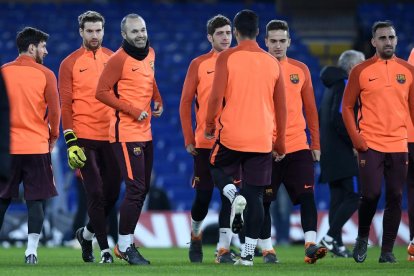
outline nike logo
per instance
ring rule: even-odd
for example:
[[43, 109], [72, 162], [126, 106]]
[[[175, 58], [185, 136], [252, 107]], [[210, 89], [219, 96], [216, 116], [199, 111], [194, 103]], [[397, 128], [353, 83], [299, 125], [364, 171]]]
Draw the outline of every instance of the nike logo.
[[139, 69], [140, 68], [132, 68], [132, 71], [135, 71]]
[[89, 68], [84, 68], [86, 69], [80, 69], [79, 72], [83, 72], [87, 70]]
[[359, 262], [363, 262], [365, 259], [367, 254], [366, 253], [362, 255], [362, 256], [358, 254], [357, 257], [357, 258]]
[[377, 79], [378, 79], [378, 77], [376, 78], [371, 78], [373, 79], [369, 78], [369, 82], [373, 81]]
[[306, 185], [305, 183], [304, 188], [306, 189], [311, 188], [314, 186], [312, 185]]
[[216, 72], [214, 70], [212, 71], [207, 71], [207, 74], [212, 74], [210, 73]]

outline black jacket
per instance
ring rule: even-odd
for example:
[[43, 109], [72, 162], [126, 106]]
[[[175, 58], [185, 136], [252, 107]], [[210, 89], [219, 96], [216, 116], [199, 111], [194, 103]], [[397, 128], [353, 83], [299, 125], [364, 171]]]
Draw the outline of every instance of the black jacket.
[[346, 71], [337, 67], [329, 66], [322, 69], [320, 77], [325, 87], [326, 87], [319, 110], [320, 130], [321, 158], [320, 162], [321, 170], [320, 183], [330, 182], [349, 177], [356, 176], [358, 172], [357, 161], [352, 149], [353, 147], [343, 122], [342, 116], [341, 105], [344, 91], [348, 76]]
[[10, 135], [9, 112], [9, 104], [5, 86], [0, 70], [0, 183], [5, 182], [9, 176], [10, 170], [10, 159], [9, 148]]

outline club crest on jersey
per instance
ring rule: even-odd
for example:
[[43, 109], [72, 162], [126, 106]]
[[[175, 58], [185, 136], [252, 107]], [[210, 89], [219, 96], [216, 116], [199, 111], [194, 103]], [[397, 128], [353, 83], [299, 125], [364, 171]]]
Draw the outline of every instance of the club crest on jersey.
[[154, 71], [154, 61], [150, 61], [149, 64], [153, 71]]
[[366, 160], [360, 160], [360, 167], [365, 167], [366, 163]]
[[405, 74], [397, 74], [396, 77], [397, 82], [401, 84], [404, 84], [406, 82], [406, 78]]
[[141, 153], [142, 152], [140, 147], [134, 147], [133, 149], [133, 153], [135, 156], [139, 156]]
[[290, 81], [295, 84], [298, 84], [300, 80], [299, 79], [299, 75], [297, 74], [291, 74], [290, 77]]

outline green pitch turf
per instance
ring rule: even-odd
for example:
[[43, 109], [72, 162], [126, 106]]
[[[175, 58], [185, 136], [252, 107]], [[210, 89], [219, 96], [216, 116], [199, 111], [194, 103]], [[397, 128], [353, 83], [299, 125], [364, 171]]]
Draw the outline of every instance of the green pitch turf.
[[[25, 265], [23, 261], [25, 248], [12, 248], [8, 249], [0, 248], [0, 275], [10, 276], [19, 275], [52, 275], [56, 276], [67, 275], [115, 275], [119, 276], [128, 275], [215, 275], [219, 276], [242, 275], [332, 275], [396, 275], [400, 276], [413, 275], [414, 269], [414, 262], [407, 262], [406, 247], [396, 247], [394, 252], [398, 260], [397, 264], [378, 264], [379, 247], [368, 248], [368, 259], [362, 264], [355, 263], [353, 259], [332, 258], [330, 254], [312, 266], [303, 262], [304, 251], [302, 246], [284, 247], [276, 248], [280, 264], [263, 264], [261, 257], [255, 257], [254, 267], [243, 267], [228, 265], [219, 265], [214, 263], [214, 248], [210, 246], [204, 246], [204, 262], [200, 264], [191, 264], [188, 259], [188, 249], [151, 249], [141, 248], [140, 252], [151, 261], [151, 266], [132, 266], [123, 261], [116, 259], [114, 264], [84, 263], [81, 259], [81, 250], [65, 248], [40, 248], [38, 252], [39, 262], [36, 266]], [[99, 257], [99, 251], [95, 251], [95, 256]]]

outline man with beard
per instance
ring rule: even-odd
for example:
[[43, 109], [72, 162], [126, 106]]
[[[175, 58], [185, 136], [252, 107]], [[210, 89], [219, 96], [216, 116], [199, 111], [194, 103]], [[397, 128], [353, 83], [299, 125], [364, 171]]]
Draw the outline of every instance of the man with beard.
[[82, 46], [63, 60], [59, 70], [59, 89], [61, 97], [62, 111], [62, 122], [67, 149], [69, 167], [73, 169], [79, 168], [86, 193], [88, 208], [89, 222], [85, 227], [79, 228], [76, 232], [76, 237], [82, 248], [82, 257], [85, 262], [95, 262], [92, 248], [92, 240], [95, 235], [101, 250], [101, 263], [112, 263], [113, 261], [109, 248], [106, 229], [106, 219], [117, 201], [120, 189], [121, 177], [119, 168], [109, 142], [109, 128], [111, 108], [95, 99], [95, 92], [99, 77], [113, 52], [101, 46], [104, 33], [104, 16], [94, 11], [87, 11], [78, 17], [80, 35], [83, 40]]
[[25, 258], [25, 264], [37, 264], [37, 249], [44, 219], [44, 212], [45, 200], [57, 195], [52, 172], [50, 153], [53, 149], [59, 135], [60, 110], [56, 79], [54, 73], [43, 65], [43, 59], [47, 55], [46, 42], [49, 35], [35, 28], [27, 27], [17, 34], [16, 42], [19, 54], [15, 60], [2, 66], [1, 68], [5, 81], [11, 108], [10, 113], [10, 151], [12, 160], [10, 177], [8, 181], [0, 186], [0, 228], [3, 222], [4, 215], [10, 203], [12, 198], [17, 198], [19, 193], [19, 184], [23, 181], [24, 189], [24, 196], [28, 210], [28, 240]]
[[[139, 253], [134, 244], [134, 230], [139, 218], [144, 200], [149, 189], [153, 159], [153, 149], [150, 116], [160, 117], [163, 111], [162, 100], [155, 81], [154, 70], [155, 52], [149, 45], [145, 20], [137, 14], [129, 14], [122, 19], [121, 26], [121, 32], [123, 39], [122, 46], [109, 60], [101, 75], [96, 92], [96, 98], [105, 104], [115, 109], [111, 117], [109, 132], [109, 138], [126, 185], [126, 194], [120, 208], [119, 240], [114, 250], [115, 255], [119, 258], [125, 260], [132, 265], [146, 265], [150, 263]], [[151, 101], [154, 101], [154, 110], [151, 112]]]
[[[206, 109], [214, 76], [215, 63], [219, 53], [229, 48], [232, 40], [231, 28], [231, 24], [230, 20], [222, 15], [217, 15], [207, 21], [207, 37], [212, 46], [212, 48], [210, 52], [193, 59], [189, 67], [183, 87], [180, 105], [180, 116], [186, 151], [194, 157], [194, 176], [192, 184], [195, 191], [195, 196], [191, 210], [191, 239], [189, 251], [189, 258], [191, 262], [202, 262], [203, 257], [202, 246], [202, 236], [201, 225], [207, 214], [214, 188], [213, 180], [209, 168], [209, 158], [211, 150], [214, 144], [214, 140], [207, 140], [204, 136]], [[230, 251], [231, 238], [233, 234], [230, 228], [229, 221], [231, 206], [229, 201], [221, 194], [222, 201], [222, 205], [219, 216], [219, 242], [217, 246], [218, 253], [217, 254], [216, 263], [234, 263]], [[193, 133], [191, 114], [191, 107], [194, 101], [195, 103], [196, 128]]]
[[[405, 61], [396, 57], [394, 53], [397, 42], [396, 30], [390, 21], [381, 21], [373, 23], [371, 44], [376, 48], [376, 53], [373, 57], [358, 65], [351, 71], [347, 85], [345, 89], [343, 101], [343, 117], [346, 128], [354, 147], [358, 152], [358, 162], [361, 194], [358, 212], [359, 217], [358, 234], [353, 252], [353, 259], [360, 264], [366, 260], [368, 240], [371, 224], [381, 193], [381, 186], [383, 175], [385, 179], [386, 203], [383, 219], [383, 231], [381, 253], [379, 259], [379, 263], [395, 263], [396, 259], [392, 252], [401, 219], [401, 207], [402, 189], [406, 179], [408, 166], [407, 129], [406, 121], [410, 114], [414, 120], [414, 68]], [[359, 105], [358, 120], [355, 120], [354, 108], [357, 98]]]

